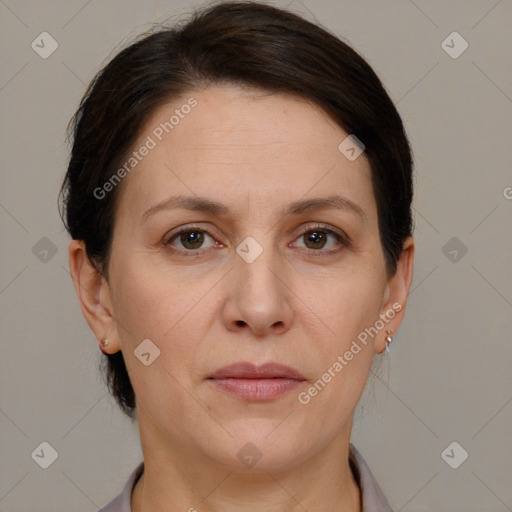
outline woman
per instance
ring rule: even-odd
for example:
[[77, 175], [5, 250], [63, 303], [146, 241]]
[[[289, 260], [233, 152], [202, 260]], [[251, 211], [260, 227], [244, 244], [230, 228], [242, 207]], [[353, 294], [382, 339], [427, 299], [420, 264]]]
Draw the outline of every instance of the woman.
[[355, 51], [327, 31], [289, 12], [254, 2], [230, 2], [209, 7], [178, 28], [159, 30], [124, 49], [94, 78], [74, 118], [72, 154], [62, 191], [65, 223], [72, 239], [69, 249], [70, 267], [81, 309], [107, 360], [107, 383], [122, 410], [138, 422], [144, 461], [133, 471], [122, 493], [101, 510], [125, 512], [266, 510], [387, 511], [391, 508], [361, 455], [350, 442], [353, 414], [367, 380], [374, 355], [385, 351], [402, 321], [412, 276], [414, 245], [411, 235], [412, 157], [401, 119], [375, 73]]

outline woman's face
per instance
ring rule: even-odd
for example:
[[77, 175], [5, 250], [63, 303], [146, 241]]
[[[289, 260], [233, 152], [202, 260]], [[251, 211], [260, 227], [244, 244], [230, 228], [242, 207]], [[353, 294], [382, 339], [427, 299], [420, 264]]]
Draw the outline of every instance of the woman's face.
[[102, 302], [113, 318], [103, 323], [97, 334], [110, 338], [109, 352], [121, 348], [134, 389], [143, 444], [220, 462], [241, 469], [256, 462], [259, 469], [282, 469], [320, 453], [335, 442], [348, 443], [353, 412], [363, 390], [374, 354], [385, 349], [385, 329], [396, 330], [402, 315], [397, 304], [404, 306], [409, 277], [400, 272], [388, 283], [369, 168], [365, 155], [349, 159], [338, 148], [348, 135], [319, 109], [290, 95], [272, 94], [226, 86], [198, 90], [160, 108], [148, 121], [134, 146], [137, 163], [122, 183], [116, 215], [108, 284], [102, 284]]

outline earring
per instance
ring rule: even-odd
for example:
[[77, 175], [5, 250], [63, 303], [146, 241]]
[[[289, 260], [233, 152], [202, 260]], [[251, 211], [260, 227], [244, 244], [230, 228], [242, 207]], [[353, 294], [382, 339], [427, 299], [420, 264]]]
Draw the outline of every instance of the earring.
[[393, 340], [393, 335], [392, 337], [393, 332], [389, 330], [386, 330], [386, 335], [387, 335], [385, 339], [386, 343], [386, 347], [385, 349], [388, 354], [389, 354], [389, 348], [388, 348], [390, 344]]
[[103, 339], [102, 341], [101, 339], [101, 343], [103, 346], [107, 346], [109, 342], [108, 339]]

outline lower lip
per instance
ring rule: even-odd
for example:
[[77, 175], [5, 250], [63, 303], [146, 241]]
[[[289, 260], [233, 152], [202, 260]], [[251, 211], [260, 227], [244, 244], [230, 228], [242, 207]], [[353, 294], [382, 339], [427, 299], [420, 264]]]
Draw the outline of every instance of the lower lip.
[[298, 380], [283, 378], [261, 379], [249, 379], [227, 378], [225, 379], [209, 379], [215, 386], [226, 392], [237, 396], [243, 399], [251, 401], [267, 401], [278, 397], [296, 388], [303, 382]]

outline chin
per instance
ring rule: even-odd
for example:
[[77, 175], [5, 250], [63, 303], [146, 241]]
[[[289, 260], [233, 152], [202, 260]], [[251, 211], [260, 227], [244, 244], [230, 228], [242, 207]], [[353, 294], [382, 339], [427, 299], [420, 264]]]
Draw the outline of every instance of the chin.
[[258, 421], [250, 420], [245, 420], [245, 425], [237, 425], [237, 429], [227, 424], [226, 430], [232, 434], [228, 441], [225, 435], [215, 448], [212, 439], [207, 448], [209, 456], [226, 466], [232, 471], [240, 473], [275, 472], [285, 471], [294, 468], [307, 458], [311, 449], [304, 441], [304, 436], [299, 436], [297, 432], [285, 427], [274, 420], [267, 420]]

